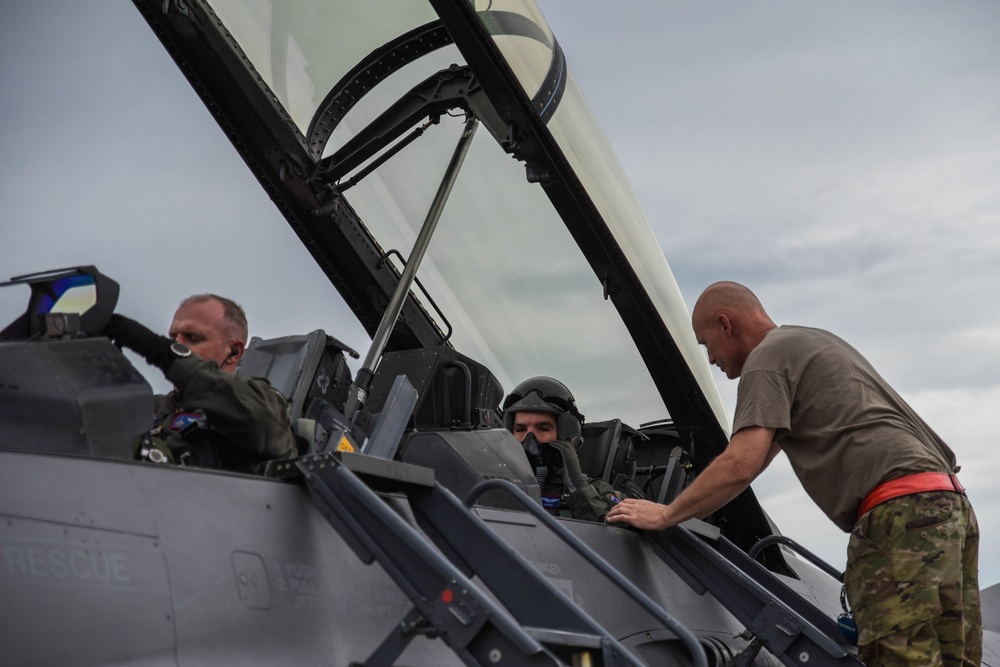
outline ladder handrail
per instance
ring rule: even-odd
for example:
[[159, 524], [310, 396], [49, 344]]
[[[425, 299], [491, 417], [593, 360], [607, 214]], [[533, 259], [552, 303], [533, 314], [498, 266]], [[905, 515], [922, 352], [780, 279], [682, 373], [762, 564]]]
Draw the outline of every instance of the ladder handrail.
[[518, 487], [507, 480], [491, 479], [479, 483], [470, 490], [462, 502], [467, 507], [471, 507], [482, 494], [492, 490], [501, 490], [506, 492], [521, 504], [559, 538], [604, 575], [621, 590], [655, 618], [674, 633], [690, 651], [697, 667], [708, 667], [708, 660], [704, 648], [695, 636], [685, 627], [670, 615], [666, 611], [583, 542], [557, 521]]
[[755, 543], [747, 553], [750, 558], [755, 560], [760, 551], [773, 544], [781, 544], [790, 548], [795, 552], [842, 584], [844, 582], [844, 573], [837, 570], [823, 559], [792, 539], [782, 535], [771, 535], [761, 539]]

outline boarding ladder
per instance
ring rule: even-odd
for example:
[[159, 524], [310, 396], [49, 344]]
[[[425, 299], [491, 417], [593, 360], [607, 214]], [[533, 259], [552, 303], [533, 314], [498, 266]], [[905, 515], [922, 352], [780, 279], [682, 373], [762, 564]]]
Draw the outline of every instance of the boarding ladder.
[[[296, 463], [320, 512], [366, 565], [377, 561], [412, 602], [413, 608], [362, 665], [374, 667], [393, 664], [412, 639], [419, 635], [441, 638], [466, 665], [587, 665], [610, 667], [637, 666], [643, 664], [583, 610], [493, 532], [469, 507], [483, 491], [502, 489], [521, 499], [524, 507], [594, 565], [689, 647], [695, 665], [707, 667], [707, 658], [698, 639], [508, 481], [489, 480], [472, 489], [465, 504], [435, 480], [431, 469], [365, 455], [337, 452], [299, 458]], [[379, 493], [405, 498], [422, 532], [402, 518]], [[474, 575], [492, 597], [471, 580]]]

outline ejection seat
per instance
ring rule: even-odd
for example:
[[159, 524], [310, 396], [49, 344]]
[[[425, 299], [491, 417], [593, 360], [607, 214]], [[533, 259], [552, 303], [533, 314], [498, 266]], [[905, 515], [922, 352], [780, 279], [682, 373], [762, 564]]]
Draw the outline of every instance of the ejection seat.
[[322, 330], [317, 330], [305, 335], [289, 336], [265, 340], [257, 337], [253, 337], [237, 370], [237, 376], [264, 378], [286, 399], [292, 424], [296, 432], [298, 455], [314, 454], [327, 443], [327, 435], [339, 427], [350, 430], [351, 426], [343, 413], [351, 382], [351, 377], [345, 354], [358, 358], [358, 353]]
[[620, 419], [583, 424], [583, 443], [578, 452], [582, 471], [590, 477], [603, 480], [613, 485], [619, 474], [631, 479], [634, 475], [636, 463], [635, 450], [632, 441], [632, 436], [640, 434], [622, 423]]
[[[433, 469], [438, 482], [461, 498], [485, 479], [501, 479], [511, 482], [541, 505], [540, 491], [520, 444], [500, 423], [497, 408], [503, 396], [502, 386], [488, 367], [446, 345], [419, 349], [387, 352], [382, 356], [371, 385], [365, 408], [370, 414], [369, 424], [373, 425], [391, 402], [392, 387], [399, 376], [405, 376], [415, 391], [417, 397], [395, 456], [400, 461]], [[520, 505], [503, 492], [491, 491], [482, 495], [478, 504], [495, 508], [519, 509]]]

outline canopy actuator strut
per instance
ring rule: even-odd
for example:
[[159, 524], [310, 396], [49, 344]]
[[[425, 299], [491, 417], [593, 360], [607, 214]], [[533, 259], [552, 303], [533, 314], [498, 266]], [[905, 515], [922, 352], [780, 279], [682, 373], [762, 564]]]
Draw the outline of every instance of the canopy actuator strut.
[[346, 415], [351, 419], [364, 405], [374, 373], [374, 367], [381, 356], [399, 316], [422, 260], [461, 168], [479, 122], [475, 117], [470, 115], [427, 214], [395, 291], [380, 322], [362, 366], [356, 374], [345, 409]]

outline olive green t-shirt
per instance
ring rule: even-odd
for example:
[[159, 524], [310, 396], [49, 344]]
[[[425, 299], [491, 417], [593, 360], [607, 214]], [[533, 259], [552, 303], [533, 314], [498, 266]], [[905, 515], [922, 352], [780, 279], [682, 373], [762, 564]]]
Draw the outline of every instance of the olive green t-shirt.
[[856, 512], [862, 500], [881, 482], [917, 472], [952, 472], [956, 462], [953, 452], [857, 352], [843, 340], [824, 330], [794, 326], [784, 326], [771, 330], [747, 358], [740, 378], [733, 431], [756, 425], [776, 429], [775, 440], [787, 456], [806, 492], [838, 527], [849, 533], [856, 521]]

